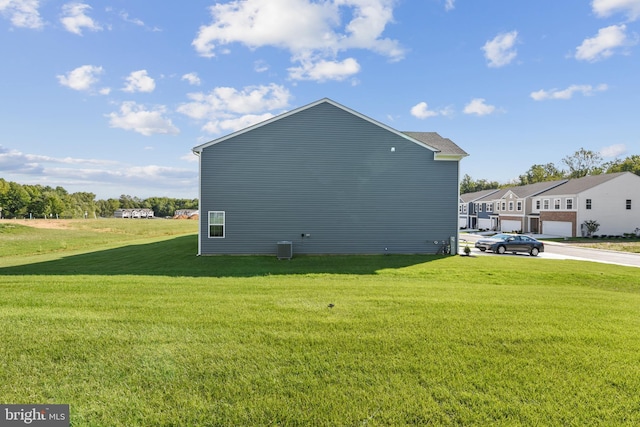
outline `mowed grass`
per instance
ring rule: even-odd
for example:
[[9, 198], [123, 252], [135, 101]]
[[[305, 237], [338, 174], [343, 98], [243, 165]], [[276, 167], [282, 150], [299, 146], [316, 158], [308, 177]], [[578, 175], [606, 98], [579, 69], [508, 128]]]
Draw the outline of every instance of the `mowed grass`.
[[[28, 249], [0, 258], [0, 400], [4, 403], [70, 403], [72, 426], [389, 425], [640, 425], [640, 269], [576, 261], [555, 261], [529, 257], [466, 257], [412, 256], [296, 257], [290, 261], [279, 261], [272, 257], [195, 257], [197, 236], [176, 231], [176, 222], [161, 222], [169, 231], [149, 237], [122, 230], [121, 244], [110, 241], [91, 249], [59, 250], [39, 254]], [[87, 230], [66, 229], [68, 242], [87, 238]], [[14, 230], [12, 244], [21, 241], [15, 237], [33, 230]]]

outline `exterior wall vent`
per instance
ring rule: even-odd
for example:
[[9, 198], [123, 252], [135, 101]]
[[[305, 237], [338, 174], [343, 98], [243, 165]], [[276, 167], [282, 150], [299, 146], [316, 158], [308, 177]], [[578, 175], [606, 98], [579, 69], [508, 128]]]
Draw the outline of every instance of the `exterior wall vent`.
[[292, 251], [292, 242], [290, 241], [280, 241], [278, 242], [277, 243], [277, 258], [280, 259], [291, 259], [293, 254]]

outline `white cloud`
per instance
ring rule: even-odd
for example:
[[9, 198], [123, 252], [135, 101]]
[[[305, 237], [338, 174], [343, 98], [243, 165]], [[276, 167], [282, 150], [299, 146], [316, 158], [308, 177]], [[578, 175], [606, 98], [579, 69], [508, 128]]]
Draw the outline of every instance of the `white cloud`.
[[[62, 185], [69, 191], [89, 191], [94, 192], [101, 189], [105, 192], [114, 192], [114, 188], [117, 193], [99, 197], [115, 197], [128, 191], [138, 192], [142, 189], [150, 195], [155, 192], [166, 194], [171, 191], [180, 194], [194, 193], [197, 187], [198, 177], [197, 168], [181, 168], [153, 165], [132, 165], [110, 160], [57, 157], [29, 154], [0, 146], [0, 170], [6, 172], [5, 179], [28, 183], [57, 186]], [[196, 155], [190, 154], [193, 158], [197, 159]], [[183, 160], [191, 160], [184, 156]], [[137, 197], [143, 195], [136, 193]]]
[[463, 111], [466, 114], [474, 114], [480, 116], [487, 115], [493, 113], [496, 109], [496, 107], [485, 103], [485, 99], [481, 98], [475, 98], [468, 103], [465, 107]]
[[517, 51], [514, 47], [517, 41], [518, 31], [511, 31], [511, 32], [499, 34], [491, 40], [486, 42], [482, 49], [485, 53], [484, 55], [488, 62], [488, 66], [497, 68], [507, 65], [513, 61], [517, 55]]
[[640, 0], [593, 0], [592, 5], [593, 10], [599, 17], [608, 17], [615, 13], [620, 12], [625, 13], [632, 22], [640, 17]]
[[627, 148], [625, 144], [615, 144], [610, 146], [602, 148], [599, 153], [605, 158], [614, 158], [624, 154], [627, 152]]
[[191, 163], [197, 163], [199, 162], [199, 158], [191, 151], [188, 152], [188, 153], [180, 157], [180, 161], [181, 160]]
[[420, 102], [411, 108], [411, 115], [419, 119], [424, 119], [432, 117], [441, 116], [450, 116], [453, 112], [451, 108], [446, 108], [438, 110], [430, 110], [426, 102]]
[[115, 112], [108, 114], [110, 125], [111, 127], [134, 131], [146, 136], [157, 134], [170, 134], [174, 135], [179, 133], [179, 129], [173, 125], [172, 121], [164, 116], [166, 109], [164, 106], [158, 106], [148, 111], [144, 106], [136, 104], [135, 102], [130, 101], [122, 103], [119, 113]]
[[185, 80], [191, 85], [199, 86], [201, 84], [201, 80], [197, 74], [198, 73], [193, 72], [192, 73], [188, 73], [183, 75], [180, 79]]
[[126, 78], [127, 84], [122, 90], [126, 92], [152, 92], [155, 88], [155, 82], [153, 78], [149, 77], [146, 70], [139, 70], [133, 72]]
[[44, 23], [39, 13], [39, 8], [40, 4], [39, 0], [0, 0], [0, 13], [10, 19], [12, 25], [16, 27], [35, 29], [39, 29], [43, 27]]
[[537, 101], [559, 99], [564, 100], [571, 99], [575, 93], [580, 93], [586, 96], [591, 96], [594, 92], [605, 91], [609, 88], [606, 84], [602, 84], [595, 87], [588, 85], [572, 85], [565, 89], [560, 90], [558, 89], [553, 89], [548, 91], [544, 90], [535, 91], [530, 94], [531, 98]]
[[269, 70], [269, 66], [267, 62], [263, 60], [258, 60], [254, 62], [254, 71], [258, 72], [259, 73], [265, 72]]
[[290, 77], [294, 80], [308, 80], [321, 81], [332, 80], [341, 81], [356, 74], [360, 71], [360, 65], [354, 58], [348, 58], [342, 61], [317, 60], [319, 61], [307, 60], [301, 61], [301, 67], [293, 67], [288, 69]]
[[455, 0], [445, 0], [445, 10], [450, 11], [448, 10], [453, 10], [455, 7]]
[[[103, 73], [103, 68], [99, 66], [89, 65], [83, 65], [69, 72], [65, 75], [58, 75], [57, 78], [61, 85], [80, 91], [87, 91], [92, 90], [94, 85], [99, 81], [98, 76]], [[105, 89], [101, 89], [100, 93], [104, 94]]]
[[621, 25], [614, 25], [600, 29], [595, 37], [585, 39], [581, 45], [576, 48], [575, 58], [579, 60], [584, 60], [590, 62], [595, 62], [606, 58], [614, 54], [614, 50], [617, 48], [632, 45], [638, 41], [633, 41], [627, 38], [626, 33], [626, 25]]
[[144, 27], [145, 25], [143, 21], [137, 18], [130, 18], [128, 13], [124, 11], [121, 11], [119, 15], [126, 22], [131, 23], [138, 26]]
[[209, 121], [202, 129], [214, 133], [229, 127], [223, 123], [239, 123], [238, 120], [243, 121], [242, 116], [250, 116], [247, 120], [255, 123], [255, 117], [263, 117], [265, 112], [284, 109], [288, 106], [291, 95], [285, 87], [273, 84], [265, 86], [252, 86], [239, 90], [227, 87], [218, 87], [208, 93], [192, 93], [188, 95], [191, 102], [180, 105], [177, 111], [193, 119]]
[[7, 172], [23, 174], [43, 174], [45, 169], [44, 164], [49, 164], [66, 165], [66, 167], [71, 167], [79, 165], [84, 166], [97, 166], [110, 167], [117, 162], [107, 160], [89, 159], [66, 157], [54, 157], [42, 155], [26, 154], [14, 149], [10, 150], [0, 146], [0, 169]]
[[224, 131], [233, 132], [256, 124], [274, 117], [274, 114], [269, 113], [265, 113], [260, 115], [249, 114], [238, 117], [221, 120], [213, 120], [208, 122], [203, 126], [202, 130], [211, 134], [216, 134]]
[[66, 29], [68, 31], [78, 35], [82, 35], [82, 29], [85, 28], [92, 31], [98, 31], [103, 30], [101, 26], [85, 13], [91, 10], [91, 6], [83, 3], [68, 3], [62, 6], [63, 17], [60, 20]]
[[[192, 44], [199, 54], [210, 58], [230, 44], [239, 43], [253, 49], [265, 46], [273, 46], [287, 50], [291, 53], [293, 62], [314, 60], [321, 63], [317, 66], [305, 64], [300, 67], [295, 67], [291, 70], [298, 76], [302, 73], [310, 78], [313, 74], [303, 71], [307, 69], [318, 70], [328, 63], [345, 64], [336, 60], [337, 53], [352, 49], [365, 49], [381, 54], [393, 60], [401, 60], [405, 52], [396, 40], [385, 38], [382, 35], [387, 25], [393, 21], [393, 0], [329, 0], [321, 2], [309, 0], [283, 0], [279, 1], [248, 0], [219, 3], [211, 7], [212, 24], [201, 26]], [[317, 74], [322, 78], [326, 78], [326, 74], [321, 72]], [[348, 23], [342, 21], [342, 17], [349, 17]]]
[[216, 88], [209, 93], [193, 93], [188, 95], [191, 101], [178, 107], [177, 111], [194, 119], [206, 121], [202, 129], [206, 132], [214, 134], [224, 131], [235, 131], [268, 119], [274, 115], [271, 111], [278, 111], [288, 107], [291, 96], [287, 89], [278, 85], [273, 84], [265, 86], [257, 86], [247, 87], [239, 91], [233, 88], [223, 87]]

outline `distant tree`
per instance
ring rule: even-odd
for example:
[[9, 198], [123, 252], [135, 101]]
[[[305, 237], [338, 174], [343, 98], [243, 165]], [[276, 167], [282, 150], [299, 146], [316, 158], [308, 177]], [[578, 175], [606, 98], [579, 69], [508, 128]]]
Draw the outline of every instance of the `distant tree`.
[[475, 181], [467, 174], [465, 174], [462, 179], [460, 183], [460, 193], [463, 194], [475, 192], [490, 189], [495, 189], [500, 188], [500, 184], [495, 181], [489, 181], [482, 179]]
[[120, 208], [125, 209], [141, 208], [143, 203], [143, 201], [137, 197], [133, 197], [129, 195], [121, 195], [119, 199], [120, 204]]
[[28, 213], [28, 206], [31, 200], [30, 195], [21, 184], [13, 182], [9, 182], [9, 188], [3, 202], [3, 217], [14, 217], [23, 216]]
[[106, 200], [98, 200], [96, 203], [96, 207], [98, 216], [103, 217], [112, 217], [116, 210], [120, 208], [120, 201], [117, 199], [110, 198]]
[[612, 173], [623, 172], [628, 171], [640, 176], [640, 155], [632, 155], [622, 160], [617, 160], [610, 162], [607, 166], [606, 173]]
[[548, 163], [544, 165], [534, 165], [524, 174], [519, 176], [519, 181], [518, 185], [526, 185], [535, 183], [559, 180], [564, 178], [564, 171], [560, 170], [552, 163]]
[[564, 157], [562, 161], [568, 168], [568, 178], [580, 178], [589, 175], [598, 175], [604, 172], [603, 160], [600, 154], [592, 151], [582, 148], [573, 154], [574, 155]]

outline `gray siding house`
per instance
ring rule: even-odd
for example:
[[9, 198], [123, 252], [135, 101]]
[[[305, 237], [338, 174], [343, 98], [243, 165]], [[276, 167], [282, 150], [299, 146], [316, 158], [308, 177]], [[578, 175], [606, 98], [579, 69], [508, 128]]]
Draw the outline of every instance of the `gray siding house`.
[[336, 254], [437, 253], [452, 241], [457, 249], [458, 229], [459, 161], [468, 154], [455, 144], [433, 132], [400, 132], [326, 98], [193, 148], [200, 161], [200, 202], [199, 255], [228, 254], [277, 254], [278, 242], [291, 242], [294, 254]]

